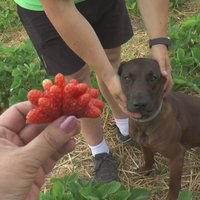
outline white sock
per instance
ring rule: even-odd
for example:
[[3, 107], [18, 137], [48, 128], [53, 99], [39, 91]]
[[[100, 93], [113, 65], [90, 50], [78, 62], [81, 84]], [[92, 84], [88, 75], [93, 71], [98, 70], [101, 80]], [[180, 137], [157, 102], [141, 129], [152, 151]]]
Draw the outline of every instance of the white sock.
[[109, 149], [107, 144], [104, 138], [102, 141], [102, 142], [95, 146], [92, 146], [88, 145], [90, 148], [93, 156], [97, 155], [95, 154], [105, 153], [109, 153]]
[[116, 125], [119, 129], [121, 133], [123, 136], [127, 136], [129, 133], [129, 124], [128, 123], [129, 119], [127, 118], [121, 119], [117, 119], [115, 118]]

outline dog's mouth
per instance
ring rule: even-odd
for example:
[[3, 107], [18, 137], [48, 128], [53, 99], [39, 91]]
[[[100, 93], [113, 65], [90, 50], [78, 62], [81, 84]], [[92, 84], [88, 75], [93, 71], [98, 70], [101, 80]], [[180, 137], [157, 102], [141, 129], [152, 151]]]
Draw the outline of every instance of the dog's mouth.
[[142, 122], [146, 122], [150, 121], [156, 117], [160, 112], [162, 107], [162, 101], [159, 106], [155, 108], [142, 110], [138, 111], [129, 111], [133, 114], [131, 114], [131, 118], [135, 121]]

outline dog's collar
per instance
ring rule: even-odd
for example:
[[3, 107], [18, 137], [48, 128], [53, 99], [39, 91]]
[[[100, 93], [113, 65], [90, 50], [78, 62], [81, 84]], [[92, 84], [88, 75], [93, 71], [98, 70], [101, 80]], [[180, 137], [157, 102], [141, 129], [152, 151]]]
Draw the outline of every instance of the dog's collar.
[[163, 101], [161, 101], [160, 105], [156, 111], [149, 117], [144, 119], [137, 119], [132, 117], [130, 118], [136, 122], [143, 123], [148, 122], [154, 119], [160, 112], [162, 107]]

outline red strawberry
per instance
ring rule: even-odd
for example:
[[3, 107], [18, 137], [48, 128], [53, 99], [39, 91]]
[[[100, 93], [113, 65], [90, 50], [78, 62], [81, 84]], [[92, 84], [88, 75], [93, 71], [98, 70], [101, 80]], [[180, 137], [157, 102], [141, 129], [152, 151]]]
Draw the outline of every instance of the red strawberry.
[[26, 117], [27, 120], [32, 123], [39, 124], [44, 123], [48, 123], [52, 121], [52, 118], [48, 115], [47, 114], [45, 110], [41, 108], [37, 108], [30, 110]]
[[49, 91], [50, 88], [53, 84], [51, 80], [47, 79], [45, 79], [44, 81], [43, 79], [42, 85], [44, 89], [45, 90]]
[[70, 83], [66, 85], [64, 89], [64, 91], [65, 93], [74, 97], [78, 96], [78, 89], [74, 83]]
[[98, 90], [93, 88], [90, 88], [89, 87], [88, 92], [93, 98], [97, 98], [99, 95], [99, 91]]
[[77, 90], [77, 94], [80, 95], [84, 94], [87, 90], [88, 88], [87, 84], [85, 83], [80, 83], [76, 85]]
[[80, 106], [84, 108], [84, 107], [88, 105], [88, 104], [91, 99], [91, 98], [90, 94], [87, 93], [82, 95], [78, 98], [78, 106]]
[[64, 88], [66, 84], [64, 76], [60, 73], [58, 73], [55, 77], [54, 81], [55, 85], [56, 85], [61, 88]]
[[28, 99], [37, 107], [30, 111], [27, 116], [27, 120], [31, 123], [47, 123], [52, 121], [63, 115], [73, 115], [79, 118], [84, 117], [99, 117], [104, 105], [102, 101], [97, 98], [99, 94], [98, 90], [93, 88], [89, 88], [85, 83], [79, 83], [73, 78], [67, 85], [62, 74], [57, 74], [54, 80], [54, 83], [48, 80], [43, 81], [44, 92], [39, 91], [37, 90], [33, 90], [28, 93]]
[[88, 106], [86, 112], [85, 110], [85, 114], [87, 117], [91, 117], [94, 118], [99, 117], [101, 113], [101, 110], [98, 108], [94, 106]]
[[50, 90], [49, 93], [50, 91], [49, 95], [53, 98], [54, 98], [54, 101], [58, 104], [62, 104], [63, 92], [63, 90], [56, 85], [52, 85], [54, 86], [51, 86]]
[[78, 81], [74, 79], [71, 79], [69, 83], [72, 83], [76, 85], [78, 84]]
[[44, 96], [43, 92], [42, 92], [38, 90], [31, 90], [30, 92], [29, 90], [27, 97], [28, 99], [33, 105], [38, 106], [38, 100], [39, 98]]
[[90, 105], [91, 104], [96, 107], [97, 107], [102, 110], [104, 106], [104, 103], [99, 99], [92, 98], [90, 101]]
[[77, 100], [71, 97], [72, 96], [67, 96], [67, 95], [63, 97], [62, 111], [64, 115], [68, 115], [73, 114], [73, 111], [74, 113], [77, 105]]

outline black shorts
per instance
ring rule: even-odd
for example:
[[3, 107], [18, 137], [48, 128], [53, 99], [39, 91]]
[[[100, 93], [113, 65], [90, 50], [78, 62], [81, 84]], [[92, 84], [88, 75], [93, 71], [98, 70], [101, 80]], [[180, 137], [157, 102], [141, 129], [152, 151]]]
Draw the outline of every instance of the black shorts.
[[[69, 75], [78, 71], [85, 65], [85, 62], [72, 51], [62, 39], [57, 32], [51, 23], [48, 19], [44, 11], [34, 11], [28, 10], [18, 6], [18, 12], [20, 19], [28, 34], [41, 60], [47, 71], [50, 75], [54, 75], [60, 72], [65, 75]], [[79, 11], [88, 21], [91, 25], [95, 31], [104, 49], [111, 49], [120, 46], [126, 42], [131, 38], [133, 34], [131, 25], [130, 21], [124, 0], [87, 0], [80, 3], [76, 4], [76, 6]], [[81, 32], [80, 35], [81, 38]]]

